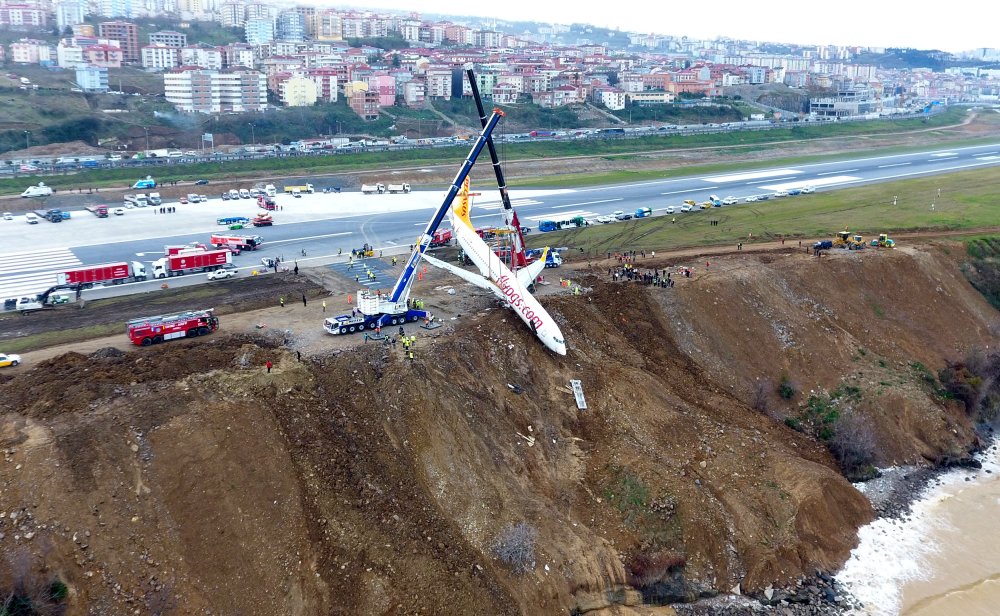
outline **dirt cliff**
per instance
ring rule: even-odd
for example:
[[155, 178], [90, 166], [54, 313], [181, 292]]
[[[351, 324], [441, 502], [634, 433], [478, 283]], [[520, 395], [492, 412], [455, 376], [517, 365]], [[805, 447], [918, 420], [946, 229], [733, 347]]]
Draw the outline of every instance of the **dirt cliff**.
[[[714, 257], [710, 262], [638, 261], [639, 269], [690, 266], [695, 274], [666, 289], [608, 280], [606, 270], [578, 273], [586, 293], [544, 297], [570, 344], [566, 358], [550, 355], [511, 314], [497, 307], [470, 314], [418, 341], [412, 363], [394, 347], [371, 344], [302, 358], [268, 338], [229, 333], [125, 353], [69, 354], [0, 378], [0, 549], [0, 586], [41, 589], [56, 578], [67, 584], [66, 613], [365, 614], [406, 613], [461, 614], [670, 613], [651, 604], [727, 591], [738, 583], [750, 591], [842, 564], [872, 510], [866, 499], [845, 480], [812, 412], [818, 403], [863, 419], [876, 443], [870, 462], [879, 465], [961, 454], [976, 442], [969, 421], [955, 403], [936, 397], [926, 375], [975, 346], [995, 343], [997, 313], [968, 285], [947, 253], [933, 248], [839, 254], [819, 260], [800, 252]], [[588, 409], [578, 410], [568, 380], [581, 379]]]

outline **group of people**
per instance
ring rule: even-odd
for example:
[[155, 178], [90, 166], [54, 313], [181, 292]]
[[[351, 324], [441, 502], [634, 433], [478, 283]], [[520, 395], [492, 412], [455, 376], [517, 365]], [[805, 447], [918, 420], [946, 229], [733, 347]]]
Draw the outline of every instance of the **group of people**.
[[[639, 270], [633, 265], [629, 263], [625, 263], [620, 267], [614, 267], [609, 269], [609, 276], [616, 282], [622, 280], [626, 280], [663, 288], [669, 288], [674, 286], [674, 280], [671, 272], [666, 269]], [[689, 268], [684, 268], [679, 271], [679, 274], [689, 278], [691, 273]]]
[[[177, 207], [171, 206], [158, 207], [159, 213], [175, 213]], [[154, 214], [157, 213], [157, 208], [153, 208]]]
[[[610, 261], [613, 257], [620, 263], [634, 263], [639, 258], [645, 258], [646, 254], [644, 250], [638, 251], [634, 250], [619, 252], [608, 252], [607, 257]], [[651, 253], [651, 257], [655, 257], [655, 251]]]

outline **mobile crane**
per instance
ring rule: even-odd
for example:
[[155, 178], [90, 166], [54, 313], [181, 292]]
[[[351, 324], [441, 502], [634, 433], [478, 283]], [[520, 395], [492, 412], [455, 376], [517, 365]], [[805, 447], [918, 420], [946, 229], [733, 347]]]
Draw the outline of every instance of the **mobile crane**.
[[[434, 235], [450, 208], [464, 181], [469, 174], [483, 148], [488, 145], [495, 156], [490, 136], [504, 114], [500, 109], [494, 109], [490, 119], [484, 122], [483, 129], [455, 178], [444, 200], [419, 237], [403, 270], [390, 292], [385, 294], [365, 289], [358, 291], [357, 306], [350, 314], [324, 319], [324, 329], [331, 334], [345, 334], [371, 330], [381, 326], [393, 325], [429, 318], [431, 313], [413, 305], [409, 300], [409, 293], [419, 261], [433, 240]], [[498, 164], [496, 168], [500, 174]]]

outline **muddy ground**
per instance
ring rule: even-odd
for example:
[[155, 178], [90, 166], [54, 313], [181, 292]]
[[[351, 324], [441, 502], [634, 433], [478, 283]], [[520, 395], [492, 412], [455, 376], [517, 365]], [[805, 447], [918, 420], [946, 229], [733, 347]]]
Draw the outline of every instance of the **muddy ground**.
[[[923, 464], [941, 454], [967, 451], [977, 440], [965, 411], [935, 397], [912, 363], [934, 370], [976, 345], [996, 344], [997, 314], [963, 279], [950, 247], [926, 246], [811, 257], [798, 251], [720, 255], [668, 289], [608, 280], [606, 264], [560, 271], [582, 285], [582, 295], [553, 284], [539, 294], [570, 345], [567, 357], [551, 356], [512, 315], [473, 289], [441, 274], [429, 275], [413, 290], [441, 314], [446, 325], [432, 332], [417, 328], [414, 360], [390, 345], [321, 334], [317, 299], [224, 316], [222, 331], [205, 338], [130, 349], [123, 337], [26, 355], [27, 365], [0, 373], [0, 550], [12, 557], [0, 565], [0, 586], [40, 587], [56, 579], [68, 585], [67, 614], [470, 614], [667, 614], [661, 604], [740, 589], [753, 595], [841, 565], [855, 541], [855, 530], [874, 516], [871, 504], [846, 481], [826, 445], [784, 421], [803, 412], [810, 396], [850, 386], [858, 392], [841, 411], [860, 415], [876, 436], [875, 465]], [[321, 278], [295, 283], [317, 298], [327, 289], [330, 312], [347, 307], [342, 291]], [[642, 270], [677, 266], [676, 258], [664, 255], [635, 264]], [[760, 388], [760, 381], [792, 383], [790, 399]], [[588, 408], [579, 410], [567, 384], [581, 380]]]

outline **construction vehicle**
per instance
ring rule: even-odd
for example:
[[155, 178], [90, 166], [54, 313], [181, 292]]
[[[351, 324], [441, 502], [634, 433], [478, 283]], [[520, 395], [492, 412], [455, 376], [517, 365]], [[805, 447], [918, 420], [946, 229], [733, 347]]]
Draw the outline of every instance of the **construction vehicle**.
[[871, 246], [875, 247], [886, 248], [895, 248], [895, 243], [893, 239], [889, 238], [887, 234], [881, 233], [878, 238], [871, 241]]
[[79, 300], [82, 290], [82, 285], [76, 284], [58, 284], [33, 297], [28, 296], [19, 298], [14, 308], [24, 314], [35, 311], [54, 308], [57, 305], [69, 303], [70, 299], [67, 295], [55, 293], [60, 290], [65, 290], [70, 291], [75, 294], [77, 300]]
[[210, 243], [217, 248], [230, 247], [234, 247], [240, 250], [255, 250], [261, 246], [263, 242], [262, 237], [256, 235], [252, 236], [213, 234], [210, 238]]
[[837, 233], [837, 237], [832, 241], [833, 246], [837, 247], [848, 248], [852, 246], [852, 242], [851, 233], [846, 230]]
[[310, 183], [299, 185], [292, 185], [284, 186], [283, 191], [286, 193], [290, 194], [296, 191], [303, 193], [307, 193], [311, 194], [315, 192], [313, 185]]
[[357, 306], [352, 313], [325, 319], [324, 328], [329, 334], [346, 334], [430, 318], [431, 314], [421, 308], [423, 302], [409, 299], [410, 290], [416, 275], [419, 262], [423, 256], [469, 174], [479, 155], [488, 142], [492, 145], [489, 137], [503, 116], [503, 111], [495, 108], [455, 178], [442, 203], [431, 218], [422, 234], [418, 237], [410, 256], [392, 289], [388, 293], [374, 292], [368, 289], [361, 289], [357, 295]]
[[138, 346], [147, 346], [173, 339], [205, 335], [219, 328], [219, 319], [213, 313], [213, 309], [206, 309], [186, 312], [174, 315], [165, 315], [144, 317], [128, 321], [126, 325], [126, 331], [132, 343]]
[[373, 247], [369, 243], [365, 243], [362, 248], [352, 249], [352, 256], [359, 258], [365, 258], [374, 256], [374, 251]]
[[411, 189], [410, 185], [407, 183], [401, 183], [399, 184], [388, 184], [386, 188], [386, 192], [390, 194], [409, 193]]
[[866, 246], [862, 234], [854, 234], [851, 239], [852, 249], [857, 250], [863, 250]]
[[386, 188], [384, 184], [380, 183], [374, 184], [363, 184], [360, 191], [364, 194], [381, 194], [386, 192]]

